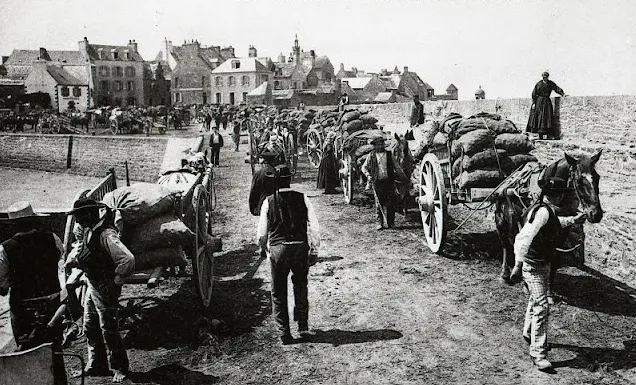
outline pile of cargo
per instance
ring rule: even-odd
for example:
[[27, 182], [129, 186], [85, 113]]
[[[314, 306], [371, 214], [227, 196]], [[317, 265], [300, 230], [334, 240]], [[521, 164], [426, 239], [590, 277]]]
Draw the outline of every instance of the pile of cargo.
[[[451, 176], [458, 186], [463, 189], [476, 187], [483, 188], [495, 187], [515, 170], [529, 162], [537, 161], [536, 157], [529, 153], [535, 148], [532, 140], [525, 134], [520, 132], [512, 121], [503, 119], [499, 115], [484, 113], [480, 113], [463, 119], [459, 114], [452, 114], [448, 116], [438, 124], [431, 125], [432, 130], [425, 133], [425, 140], [420, 147], [427, 148], [450, 144], [452, 165], [451, 170]], [[419, 168], [412, 175], [413, 184], [419, 184]]]
[[119, 188], [105, 195], [102, 202], [115, 210], [115, 223], [120, 233], [122, 242], [128, 247], [135, 257], [135, 267], [137, 271], [150, 269], [161, 266], [176, 266], [185, 267], [187, 263], [184, 250], [190, 253], [193, 248], [195, 234], [178, 218], [174, 214], [177, 193], [161, 185], [141, 183], [130, 186]]

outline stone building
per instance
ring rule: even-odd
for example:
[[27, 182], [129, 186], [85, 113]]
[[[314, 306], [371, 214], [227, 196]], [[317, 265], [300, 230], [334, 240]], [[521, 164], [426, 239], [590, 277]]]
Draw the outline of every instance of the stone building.
[[208, 104], [213, 102], [210, 92], [212, 71], [229, 59], [235, 58], [234, 47], [221, 48], [217, 46], [202, 47], [197, 40], [186, 42], [181, 46], [173, 46], [171, 41], [165, 39], [161, 50], [155, 59], [167, 64], [171, 69], [171, 100], [173, 104], [181, 105], [196, 104]]
[[301, 49], [297, 36], [296, 38], [289, 58], [285, 62], [285, 57], [281, 54], [277, 62], [274, 63], [274, 90], [291, 89], [296, 89], [298, 90], [316, 88], [322, 85], [329, 84], [335, 84], [334, 68], [327, 56], [317, 56], [314, 50], [305, 52]]
[[247, 95], [264, 83], [270, 81], [274, 74], [255, 56], [244, 58], [233, 58], [228, 60], [212, 71], [210, 88], [212, 97], [211, 103], [236, 105], [242, 103], [247, 103]]
[[78, 77], [66, 70], [62, 65], [55, 63], [50, 63], [46, 60], [36, 60], [33, 64], [28, 76], [24, 81], [27, 94], [32, 93], [41, 92], [49, 95], [51, 102], [51, 108], [60, 112], [71, 109], [84, 112], [89, 108], [90, 104], [89, 87], [87, 74], [83, 77]]
[[171, 94], [170, 90], [171, 82], [171, 70], [167, 63], [159, 61], [153, 61], [144, 63], [144, 95], [145, 99], [144, 104], [148, 106], [166, 105], [167, 106], [171, 105]]
[[111, 105], [120, 106], [139, 105], [145, 103], [144, 92], [144, 61], [138, 51], [138, 45], [134, 40], [130, 40], [127, 45], [122, 46], [90, 44], [86, 37], [79, 42], [79, 51], [83, 59], [90, 62], [89, 86], [92, 91], [91, 100], [93, 105], [98, 106]]
[[80, 76], [86, 73], [89, 62], [83, 57], [79, 51], [53, 50], [48, 50], [45, 48], [39, 48], [39, 50], [23, 50], [19, 49], [15, 50], [7, 57], [3, 57], [3, 65], [6, 71], [6, 75], [4, 77], [15, 80], [26, 80], [33, 67], [33, 63], [38, 60], [43, 60], [51, 63], [55, 63], [65, 68], [70, 72]]

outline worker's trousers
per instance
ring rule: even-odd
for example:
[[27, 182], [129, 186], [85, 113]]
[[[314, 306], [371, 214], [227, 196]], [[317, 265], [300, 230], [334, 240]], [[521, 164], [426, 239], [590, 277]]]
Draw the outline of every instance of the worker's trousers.
[[530, 349], [530, 355], [535, 359], [541, 359], [546, 358], [548, 345], [547, 339], [547, 335], [549, 312], [549, 307], [547, 295], [548, 289], [548, 281], [550, 266], [547, 264], [524, 262], [522, 272], [523, 279], [529, 291], [529, 299], [525, 317], [523, 335], [531, 338]]
[[393, 181], [389, 180], [376, 180], [374, 183], [376, 211], [377, 213], [377, 224], [382, 227], [386, 221], [386, 227], [393, 227], [395, 218], [395, 207], [394, 203], [395, 197], [395, 186]]
[[84, 316], [84, 326], [88, 344], [88, 350], [87, 369], [98, 371], [108, 370], [108, 364], [106, 346], [110, 354], [110, 367], [114, 370], [128, 371], [129, 367], [129, 362], [119, 330], [118, 319], [118, 299], [121, 292], [121, 287], [107, 293], [103, 293], [96, 289], [89, 283], [85, 301]]

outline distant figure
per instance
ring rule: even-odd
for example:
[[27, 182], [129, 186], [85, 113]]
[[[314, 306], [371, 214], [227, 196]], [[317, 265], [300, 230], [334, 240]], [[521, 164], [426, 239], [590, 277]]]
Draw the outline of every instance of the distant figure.
[[483, 90], [481, 86], [479, 86], [479, 89], [475, 91], [475, 99], [478, 100], [485, 99], [485, 91]]
[[211, 152], [210, 159], [210, 163], [215, 166], [219, 166], [219, 160], [220, 150], [224, 144], [223, 138], [219, 131], [218, 127], [214, 127], [213, 132], [210, 136], [209, 143]]
[[235, 152], [238, 152], [239, 150], [240, 139], [241, 123], [237, 118], [233, 122], [233, 136], [235, 147]]
[[415, 94], [413, 98], [414, 104], [412, 108], [410, 122], [410, 128], [414, 127], [424, 123], [425, 120], [424, 109], [418, 94]]
[[349, 95], [348, 97], [347, 93], [343, 93], [339, 104], [339, 111], [344, 111], [345, 107], [345, 106], [349, 104]]
[[339, 186], [340, 182], [338, 174], [338, 162], [334, 152], [334, 140], [336, 135], [335, 132], [331, 132], [327, 135], [323, 149], [323, 155], [319, 166], [318, 173], [317, 188], [325, 188], [324, 194], [333, 194], [337, 193], [336, 188]]
[[219, 106], [217, 110], [215, 112], [214, 118], [215, 122], [215, 126], [220, 129], [221, 129], [221, 122], [223, 111], [223, 110], [222, 106]]
[[551, 92], [553, 91], [562, 96], [565, 96], [564, 91], [549, 79], [549, 73], [546, 71], [542, 73], [542, 79], [535, 86], [532, 93], [532, 104], [526, 132], [538, 133], [540, 139], [549, 138], [556, 139], [556, 132], [554, 132], [553, 119], [553, 106], [550, 99]]
[[206, 132], [209, 132], [211, 128], [211, 124], [212, 120], [211, 112], [207, 111], [206, 110], [205, 117], [205, 126]]

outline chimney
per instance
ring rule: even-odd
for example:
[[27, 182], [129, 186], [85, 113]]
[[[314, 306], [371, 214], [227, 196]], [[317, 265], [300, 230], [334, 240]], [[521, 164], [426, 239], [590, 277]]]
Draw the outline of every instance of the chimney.
[[257, 50], [254, 46], [250, 46], [249, 49], [248, 53], [248, 57], [253, 58], [257, 58]]
[[376, 80], [379, 79], [379, 74], [375, 73], [370, 74], [372, 75], [372, 78]]
[[284, 63], [286, 62], [286, 58], [285, 57], [281, 52], [278, 57], [278, 62], [280, 63]]
[[78, 42], [79, 48], [79, 50], [83, 58], [87, 61], [89, 60], [88, 50], [89, 44], [88, 40], [85, 36], [82, 40]]
[[408, 66], [404, 66], [403, 73], [404, 74], [408, 72]]
[[135, 40], [129, 40], [128, 46], [130, 50], [136, 53], [138, 52], [138, 45]]
[[42, 60], [50, 61], [51, 59], [46, 49], [42, 47], [40, 47], [39, 50], [39, 59]]
[[343, 63], [340, 63], [340, 70], [343, 71], [345, 70], [344, 65]]

